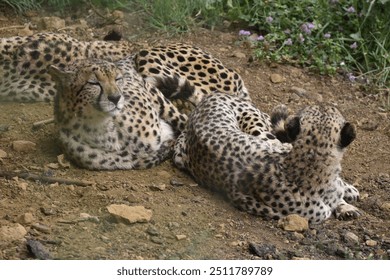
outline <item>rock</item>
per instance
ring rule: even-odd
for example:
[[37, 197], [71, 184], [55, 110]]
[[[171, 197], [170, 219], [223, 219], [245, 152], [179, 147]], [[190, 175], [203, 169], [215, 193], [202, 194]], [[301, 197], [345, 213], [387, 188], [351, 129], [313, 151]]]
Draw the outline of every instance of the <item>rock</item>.
[[243, 53], [238, 51], [234, 51], [232, 54], [233, 57], [241, 58], [245, 58], [247, 56]]
[[390, 202], [385, 202], [381, 204], [380, 205], [379, 207], [381, 207], [379, 208], [385, 211], [389, 211], [390, 213]]
[[118, 10], [114, 10], [112, 13], [112, 15], [114, 18], [123, 20], [124, 18], [124, 13], [122, 11]]
[[307, 96], [307, 91], [305, 89], [293, 86], [290, 90], [294, 93], [301, 97]]
[[18, 186], [21, 190], [26, 191], [28, 187], [28, 183], [26, 182], [18, 182]]
[[150, 239], [153, 243], [158, 244], [163, 244], [164, 242], [164, 240], [160, 237], [156, 236], [152, 236]]
[[296, 214], [292, 214], [285, 217], [284, 217], [278, 221], [278, 226], [287, 231], [291, 231], [302, 232], [307, 230], [308, 228], [308, 220]]
[[358, 124], [359, 128], [360, 128], [367, 131], [373, 131], [377, 129], [379, 125], [380, 124], [376, 121], [368, 119], [362, 119]]
[[0, 229], [0, 240], [9, 242], [11, 241], [20, 240], [24, 238], [24, 237], [27, 233], [26, 229], [21, 225], [18, 223], [7, 226], [2, 226]]
[[277, 253], [276, 247], [274, 245], [270, 244], [260, 244], [250, 243], [249, 246], [249, 251], [253, 254], [258, 256], [262, 259], [274, 259]]
[[147, 228], [146, 232], [150, 235], [152, 236], [156, 236], [160, 235], [160, 234], [155, 226], [151, 225]]
[[168, 228], [171, 230], [177, 228], [181, 227], [180, 226], [180, 224], [176, 222], [169, 222], [168, 224]]
[[183, 234], [180, 234], [176, 235], [176, 238], [178, 241], [183, 240], [187, 238], [187, 236]]
[[32, 228], [36, 229], [36, 230], [41, 232], [44, 233], [50, 233], [51, 231], [51, 229], [46, 225], [38, 223], [34, 223], [32, 226]]
[[41, 20], [42, 27], [43, 29], [54, 30], [58, 30], [64, 28], [65, 28], [65, 20], [58, 17], [43, 17]]
[[166, 188], [166, 184], [160, 184], [156, 185], [154, 184], [150, 186], [149, 186], [151, 190], [156, 191], [164, 191]]
[[24, 214], [23, 214], [19, 216], [18, 215], [17, 221], [22, 224], [31, 224], [35, 219], [32, 213], [26, 213]]
[[116, 217], [118, 221], [123, 221], [130, 224], [140, 222], [144, 223], [145, 222], [149, 222], [151, 219], [152, 215], [152, 211], [148, 209], [147, 209], [143, 206], [130, 206], [123, 204], [113, 204], [106, 207], [109, 213]]
[[348, 243], [352, 245], [360, 244], [359, 243], [359, 237], [355, 234], [352, 232], [349, 231], [347, 232], [343, 235], [344, 240]]
[[97, 216], [93, 216], [87, 213], [80, 213], [80, 219], [79, 217], [78, 221], [89, 221], [97, 223], [99, 222], [99, 218]]
[[306, 237], [302, 234], [297, 232], [293, 232], [293, 235], [296, 240], [301, 240], [305, 238]]
[[270, 77], [271, 82], [276, 84], [279, 83], [283, 82], [284, 80], [284, 79], [281, 75], [277, 74], [271, 74]]
[[9, 157], [8, 156], [8, 155], [5, 151], [0, 149], [0, 159], [5, 158]]
[[184, 186], [184, 183], [174, 178], [170, 181], [170, 183], [172, 186], [177, 187]]
[[366, 242], [365, 242], [367, 246], [372, 247], [373, 247], [377, 246], [378, 242], [374, 240], [368, 239], [370, 240], [366, 240]]
[[48, 249], [40, 242], [36, 240], [29, 239], [27, 242], [27, 247], [31, 254], [36, 258], [42, 260], [49, 260], [53, 259]]
[[35, 150], [36, 144], [30, 141], [22, 140], [17, 140], [12, 142], [12, 147], [15, 151], [20, 152], [30, 152], [34, 150]]

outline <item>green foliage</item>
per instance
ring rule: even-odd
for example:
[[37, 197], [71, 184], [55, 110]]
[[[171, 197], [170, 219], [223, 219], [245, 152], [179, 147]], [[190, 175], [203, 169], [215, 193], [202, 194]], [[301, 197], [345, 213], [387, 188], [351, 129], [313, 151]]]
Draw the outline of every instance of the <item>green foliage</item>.
[[[237, 19], [243, 20], [248, 24], [248, 28], [262, 36], [256, 43], [256, 54], [259, 58], [268, 59], [280, 62], [285, 61], [297, 63], [316, 69], [323, 73], [334, 73], [339, 70], [347, 73], [351, 81], [357, 79], [351, 72], [359, 73], [360, 77], [368, 77], [380, 86], [388, 85], [389, 80], [390, 20], [389, 16], [390, 0], [346, 0], [342, 1], [334, 0], [303, 0], [299, 1], [287, 0], [266, 1], [260, 0], [245, 0], [239, 5], [232, 8]], [[249, 39], [243, 35], [241, 39]]]
[[0, 4], [3, 4], [9, 6], [16, 11], [22, 13], [20, 12], [24, 12], [28, 10], [35, 9], [39, 8], [40, 5], [39, 5], [38, 1], [34, 0], [0, 0]]
[[146, 13], [148, 20], [152, 26], [158, 29], [174, 33], [187, 31], [196, 25], [200, 24], [204, 24], [209, 26], [213, 26], [217, 20], [221, 18], [225, 1], [221, 0], [190, 0], [186, 1], [178, 0], [132, 0], [130, 3], [139, 8]]

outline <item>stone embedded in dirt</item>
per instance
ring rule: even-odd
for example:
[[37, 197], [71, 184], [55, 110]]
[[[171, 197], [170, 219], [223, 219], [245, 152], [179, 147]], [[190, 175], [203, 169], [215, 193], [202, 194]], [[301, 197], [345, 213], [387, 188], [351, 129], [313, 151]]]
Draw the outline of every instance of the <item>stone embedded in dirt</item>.
[[0, 227], [0, 240], [9, 242], [11, 241], [20, 240], [24, 238], [24, 237], [27, 233], [26, 229], [21, 225], [18, 223], [10, 225]]
[[171, 185], [175, 187], [185, 186], [183, 185], [185, 184], [177, 179], [173, 178], [170, 182]]
[[50, 227], [46, 225], [39, 223], [35, 223], [32, 225], [32, 229], [33, 228], [40, 232], [45, 233], [50, 233], [51, 231]]
[[5, 158], [9, 157], [8, 156], [8, 155], [5, 151], [0, 149], [0, 159]]
[[15, 151], [20, 152], [30, 152], [34, 150], [35, 150], [36, 145], [34, 142], [23, 140], [17, 140], [12, 142], [12, 147]]
[[232, 54], [233, 57], [241, 58], [245, 58], [247, 56], [243, 53], [238, 51], [234, 51]]
[[293, 86], [290, 90], [294, 93], [301, 97], [303, 97], [307, 96], [307, 91], [305, 89]]
[[355, 234], [352, 232], [349, 231], [347, 232], [343, 235], [343, 239], [348, 243], [354, 245], [359, 244], [359, 237]]
[[93, 216], [87, 213], [80, 213], [80, 217], [77, 221], [81, 222], [84, 221], [89, 221], [97, 223], [99, 223], [100, 220], [99, 219], [97, 216]]
[[65, 28], [65, 20], [61, 18], [52, 16], [54, 17], [43, 17], [41, 20], [42, 28], [44, 29], [53, 30], [57, 30]]
[[372, 247], [373, 247], [377, 246], [378, 242], [374, 240], [368, 239], [370, 240], [366, 240], [366, 242], [365, 242], [367, 246]]
[[28, 183], [26, 182], [18, 182], [18, 186], [21, 190], [26, 191], [28, 187]]
[[19, 222], [21, 224], [31, 224], [35, 219], [35, 218], [32, 213], [25, 213], [23, 214], [19, 216], [18, 215], [17, 222]]
[[139, 222], [143, 223], [148, 222], [151, 220], [152, 216], [152, 211], [148, 209], [147, 209], [143, 206], [130, 206], [123, 204], [114, 204], [107, 206], [107, 208], [108, 212], [114, 216], [118, 221], [123, 222], [130, 223], [130, 224]]
[[283, 82], [284, 80], [284, 79], [281, 75], [277, 74], [271, 74], [270, 77], [271, 82], [276, 84], [279, 83]]
[[152, 225], [151, 225], [147, 228], [146, 232], [150, 235], [152, 236], [156, 236], [160, 235], [160, 234], [156, 227]]
[[178, 241], [183, 240], [187, 238], [187, 236], [183, 234], [180, 234], [176, 235], [176, 238]]
[[364, 130], [369, 131], [373, 131], [377, 129], [379, 125], [380, 124], [376, 121], [365, 118], [358, 122], [358, 127]]
[[148, 187], [150, 188], [150, 189], [154, 191], [164, 191], [166, 188], [166, 184], [154, 184]]
[[389, 211], [390, 213], [390, 202], [383, 202], [385, 203], [381, 203], [379, 207], [383, 210], [385, 211]]
[[249, 250], [252, 254], [256, 255], [262, 259], [275, 259], [277, 254], [277, 250], [274, 244], [260, 244], [250, 243], [249, 246]]
[[42, 243], [37, 240], [30, 239], [28, 240], [27, 241], [27, 247], [31, 254], [36, 258], [42, 260], [49, 260], [53, 259], [49, 251]]
[[308, 228], [308, 220], [296, 214], [292, 214], [282, 218], [278, 221], [278, 226], [287, 231], [291, 231], [302, 232], [307, 230]]

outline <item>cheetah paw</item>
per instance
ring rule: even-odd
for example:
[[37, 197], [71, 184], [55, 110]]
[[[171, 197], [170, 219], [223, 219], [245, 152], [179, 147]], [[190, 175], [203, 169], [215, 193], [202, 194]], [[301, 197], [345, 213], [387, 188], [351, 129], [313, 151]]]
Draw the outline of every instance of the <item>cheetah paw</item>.
[[358, 217], [362, 215], [362, 213], [359, 209], [352, 205], [348, 204], [340, 204], [336, 209], [335, 213], [337, 218], [341, 220], [353, 219]]

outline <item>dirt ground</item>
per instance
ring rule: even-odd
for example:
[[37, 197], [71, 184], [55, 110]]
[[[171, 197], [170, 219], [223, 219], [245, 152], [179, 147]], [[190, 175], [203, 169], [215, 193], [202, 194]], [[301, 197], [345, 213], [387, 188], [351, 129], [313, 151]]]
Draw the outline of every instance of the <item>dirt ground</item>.
[[[0, 157], [0, 228], [14, 228], [20, 224], [18, 231], [27, 231], [23, 238], [14, 239], [12, 233], [0, 237], [0, 259], [30, 259], [40, 257], [28, 251], [27, 240], [36, 240], [47, 258], [66, 259], [390, 259], [390, 131], [389, 112], [383, 109], [385, 97], [362, 90], [358, 84], [352, 84], [343, 76], [330, 77], [313, 74], [306, 70], [287, 65], [270, 65], [264, 62], [251, 62], [251, 50], [237, 43], [238, 28], [228, 27], [218, 30], [201, 29], [179, 36], [168, 36], [153, 32], [140, 20], [138, 14], [125, 13], [120, 27], [125, 39], [134, 42], [134, 49], [149, 45], [156, 45], [172, 42], [184, 42], [199, 46], [221, 59], [224, 64], [239, 71], [256, 105], [268, 113], [275, 104], [285, 103], [294, 111], [308, 104], [323, 102], [335, 105], [342, 111], [346, 118], [357, 126], [358, 136], [346, 153], [343, 162], [343, 177], [358, 188], [362, 199], [356, 204], [364, 214], [356, 220], [342, 221], [333, 218], [302, 233], [285, 231], [277, 226], [277, 221], [268, 221], [239, 211], [219, 196], [198, 186], [188, 175], [176, 169], [170, 160], [151, 170], [137, 171], [87, 171], [71, 165], [69, 169], [58, 164], [57, 156], [61, 154], [55, 137], [53, 123], [33, 130], [33, 122], [50, 118], [52, 114], [52, 104], [28, 104], [0, 103], [0, 149], [8, 155]], [[101, 39], [111, 26], [101, 25], [102, 20], [90, 11], [80, 22], [78, 15], [66, 19], [66, 28], [60, 30], [84, 40]], [[5, 11], [0, 17], [0, 37], [17, 35], [26, 31], [18, 26], [31, 22], [34, 32], [50, 30], [50, 26], [42, 27], [40, 23], [41, 15], [33, 12], [25, 16], [16, 16]], [[115, 220], [106, 210], [110, 204], [142, 205], [152, 211], [152, 219], [145, 223], [126, 224]], [[26, 170], [31, 173], [94, 182], [90, 186], [69, 185], [28, 180], [16, 177], [10, 178], [3, 175]], [[25, 152], [14, 151], [12, 143], [17, 140], [27, 140], [36, 143], [35, 149]], [[280, 81], [272, 82], [270, 78], [275, 74]]]

